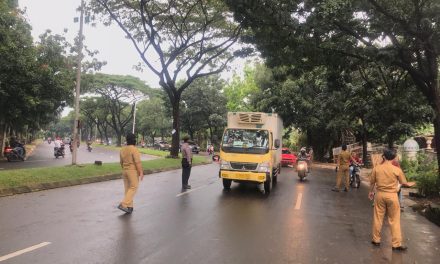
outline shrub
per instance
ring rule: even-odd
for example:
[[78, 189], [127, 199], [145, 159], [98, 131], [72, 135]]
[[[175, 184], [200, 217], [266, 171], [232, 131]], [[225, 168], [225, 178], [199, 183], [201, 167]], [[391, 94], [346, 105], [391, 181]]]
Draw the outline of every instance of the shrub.
[[438, 170], [437, 161], [431, 157], [423, 153], [419, 153], [416, 160], [410, 160], [405, 156], [403, 156], [401, 163], [402, 170], [404, 171], [406, 176], [409, 181], [416, 181], [419, 194], [426, 196], [440, 196], [440, 181], [438, 175]]

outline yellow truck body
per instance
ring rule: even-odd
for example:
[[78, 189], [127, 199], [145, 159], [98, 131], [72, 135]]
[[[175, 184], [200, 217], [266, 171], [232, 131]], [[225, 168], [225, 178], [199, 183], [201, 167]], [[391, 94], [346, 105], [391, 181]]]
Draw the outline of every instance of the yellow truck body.
[[269, 193], [272, 187], [272, 183], [276, 182], [281, 166], [281, 148], [283, 125], [281, 118], [275, 113], [243, 112], [230, 112], [228, 115], [228, 123], [223, 135], [220, 150], [220, 168], [219, 177], [223, 179], [225, 189], [229, 189], [232, 181], [241, 181], [254, 182], [264, 184], [264, 192]]

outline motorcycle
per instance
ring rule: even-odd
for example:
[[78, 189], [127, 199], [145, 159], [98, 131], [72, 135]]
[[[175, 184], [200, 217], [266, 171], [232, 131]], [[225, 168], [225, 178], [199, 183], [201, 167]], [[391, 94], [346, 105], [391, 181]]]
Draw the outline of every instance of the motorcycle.
[[297, 170], [298, 176], [300, 179], [300, 181], [302, 181], [307, 177], [309, 173], [308, 164], [308, 160], [306, 159], [298, 159], [297, 166]]
[[6, 147], [5, 146], [4, 154], [8, 161], [8, 162], [17, 161], [24, 161], [25, 155], [24, 148], [23, 151], [23, 156], [20, 155], [18, 151], [18, 148]]
[[361, 164], [354, 165], [354, 164], [350, 166], [353, 168], [353, 169], [350, 175], [350, 186], [355, 188], [359, 188], [360, 186], [360, 181], [361, 183], [360, 176], [360, 172]]
[[92, 150], [92, 148], [91, 144], [87, 144], [87, 149], [90, 153]]
[[56, 147], [54, 149], [54, 154], [55, 158], [62, 157], [64, 158], [65, 154], [65, 148], [63, 143], [60, 148]]

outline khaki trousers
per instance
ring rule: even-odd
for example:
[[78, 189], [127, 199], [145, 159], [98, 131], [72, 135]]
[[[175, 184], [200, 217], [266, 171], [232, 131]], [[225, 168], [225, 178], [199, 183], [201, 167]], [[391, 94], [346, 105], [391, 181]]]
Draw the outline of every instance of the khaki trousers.
[[137, 170], [123, 170], [123, 177], [125, 192], [125, 196], [122, 202], [121, 203], [123, 207], [133, 207], [133, 198], [137, 190], [139, 182]]
[[339, 189], [341, 188], [341, 183], [342, 177], [344, 177], [343, 181], [344, 179], [345, 188], [349, 189], [349, 167], [347, 166], [341, 166], [338, 171], [337, 173], [336, 184], [336, 188]]
[[387, 214], [390, 226], [392, 238], [392, 247], [397, 247], [401, 246], [402, 236], [401, 237], [400, 216], [400, 207], [397, 194], [395, 193], [379, 192], [375, 194], [374, 209], [373, 223], [372, 234], [372, 240], [375, 242], [380, 242], [381, 240], [380, 232], [381, 232], [383, 221], [385, 214]]

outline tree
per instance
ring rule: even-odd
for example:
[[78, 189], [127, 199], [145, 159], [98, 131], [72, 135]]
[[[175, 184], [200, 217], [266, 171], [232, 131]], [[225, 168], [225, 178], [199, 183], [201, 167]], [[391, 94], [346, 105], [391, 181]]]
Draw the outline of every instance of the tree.
[[163, 100], [159, 97], [153, 97], [148, 100], [143, 101], [138, 104], [137, 120], [139, 130], [144, 140], [146, 135], [151, 139], [151, 143], [154, 143], [155, 137], [162, 136], [167, 134], [171, 132], [172, 123], [170, 118], [167, 114]]
[[236, 24], [222, 1], [190, 0], [174, 0], [162, 1], [144, 0], [136, 1], [94, 0], [91, 5], [95, 12], [109, 15], [104, 19], [104, 23], [116, 22], [133, 44], [147, 68], [158, 76], [160, 85], [166, 93], [172, 106], [173, 130], [171, 156], [177, 157], [179, 145], [180, 117], [180, 100], [183, 92], [195, 79], [219, 73], [225, 69], [234, 56], [228, 51], [238, 39], [241, 31], [241, 26]]
[[110, 75], [97, 73], [93, 77], [93, 79], [90, 84], [91, 90], [102, 98], [102, 107], [107, 110], [109, 114], [105, 121], [114, 131], [116, 135], [117, 146], [121, 146], [122, 136], [126, 131], [127, 125], [132, 121], [135, 103], [141, 97], [146, 96], [142, 93], [148, 93], [150, 90], [146, 84], [137, 78], [130, 76]]
[[182, 128], [187, 131], [193, 140], [195, 132], [208, 129], [210, 136], [211, 143], [214, 139], [214, 135], [218, 135], [218, 130], [226, 125], [226, 117], [227, 111], [226, 106], [227, 100], [221, 91], [225, 85], [225, 82], [217, 75], [213, 75], [205, 78], [201, 78], [192, 83], [188, 89], [183, 93], [182, 98], [183, 103], [181, 116], [182, 122]]
[[[434, 124], [436, 145], [440, 145], [440, 105], [439, 78], [440, 26], [438, 22], [438, 15], [440, 11], [440, 3], [435, 0], [396, 1], [374, 0], [348, 1], [286, 1], [281, 4], [277, 1], [270, 0], [244, 1], [227, 1], [228, 5], [235, 10], [236, 19], [246, 26], [251, 27], [254, 32], [254, 39], [257, 43], [264, 56], [268, 58], [269, 64], [287, 65], [293, 61], [318, 62], [322, 57], [333, 58], [339, 56], [351, 58], [366, 62], [381, 62], [388, 66], [396, 66], [403, 70], [408, 72], [417, 88], [423, 93], [435, 113]], [[440, 165], [440, 151], [437, 151], [438, 162]]]

